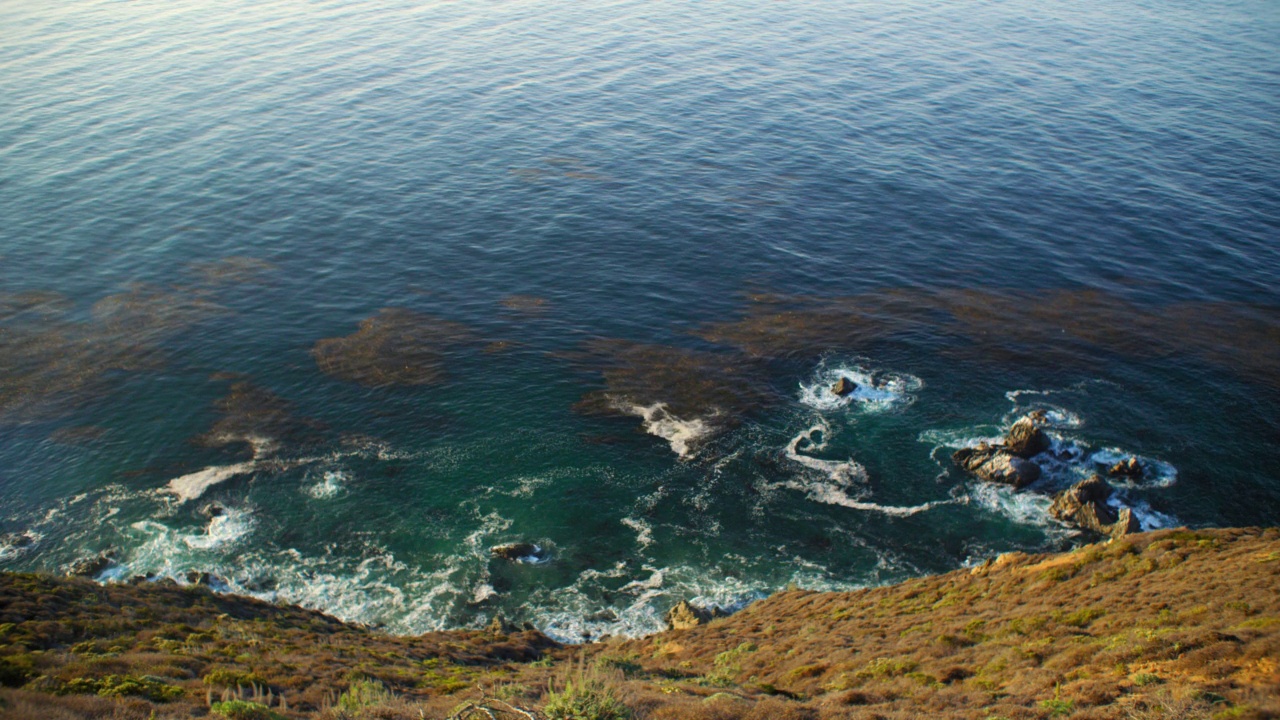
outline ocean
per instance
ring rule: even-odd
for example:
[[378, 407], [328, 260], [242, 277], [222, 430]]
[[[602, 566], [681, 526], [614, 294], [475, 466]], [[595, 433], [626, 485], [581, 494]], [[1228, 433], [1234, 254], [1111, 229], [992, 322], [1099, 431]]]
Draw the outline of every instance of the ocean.
[[[0, 569], [187, 581], [316, 609], [399, 633], [483, 626], [499, 615], [568, 642], [656, 631], [679, 599], [730, 610], [782, 588], [852, 589], [958, 568], [1002, 552], [1059, 550], [1094, 538], [1048, 515], [1053, 493], [1101, 472], [1144, 527], [1275, 525], [1280, 501], [1280, 5], [1265, 0], [1057, 3], [1002, 1], [597, 2], [7, 0], [0, 16]], [[951, 462], [952, 451], [999, 438], [1015, 419], [1040, 410], [1053, 446], [1035, 459], [1042, 478], [1022, 491], [978, 481]], [[1107, 474], [1128, 457], [1140, 463], [1138, 475]], [[844, 377], [857, 387], [844, 397], [830, 391]]]

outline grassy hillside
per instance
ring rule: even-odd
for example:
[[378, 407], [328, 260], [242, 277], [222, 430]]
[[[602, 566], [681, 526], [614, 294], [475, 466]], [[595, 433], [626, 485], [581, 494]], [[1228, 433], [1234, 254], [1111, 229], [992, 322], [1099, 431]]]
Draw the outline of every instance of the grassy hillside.
[[100, 586], [84, 580], [0, 574], [0, 716], [19, 718], [451, 718], [714, 719], [886, 718], [1280, 718], [1280, 529], [1229, 529], [1145, 533], [1059, 555], [1005, 555], [978, 567], [885, 587], [846, 593], [784, 592], [708, 624], [640, 639], [563, 648], [535, 632], [459, 631], [398, 638], [340, 622], [318, 613], [172, 585]]

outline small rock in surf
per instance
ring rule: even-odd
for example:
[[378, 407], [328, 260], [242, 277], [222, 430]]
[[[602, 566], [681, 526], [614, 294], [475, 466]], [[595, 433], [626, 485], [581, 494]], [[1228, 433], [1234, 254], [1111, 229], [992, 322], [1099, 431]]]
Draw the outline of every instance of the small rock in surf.
[[1130, 457], [1114, 464], [1108, 471], [1111, 476], [1126, 477], [1133, 478], [1142, 476], [1144, 472], [1142, 465], [1136, 457]]
[[854, 392], [858, 388], [857, 384], [848, 378], [842, 376], [831, 388], [832, 393], [840, 397], [844, 397]]
[[538, 545], [531, 543], [508, 543], [490, 548], [490, 552], [494, 557], [511, 561], [519, 561], [526, 558], [530, 558], [539, 559], [542, 551]]

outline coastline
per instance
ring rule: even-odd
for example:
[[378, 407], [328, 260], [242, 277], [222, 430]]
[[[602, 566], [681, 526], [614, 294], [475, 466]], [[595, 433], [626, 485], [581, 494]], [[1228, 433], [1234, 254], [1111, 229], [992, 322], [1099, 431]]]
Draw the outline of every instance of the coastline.
[[[399, 637], [339, 621], [318, 612], [167, 583], [101, 585], [80, 579], [6, 573], [0, 576], [2, 710], [5, 717], [91, 717], [109, 710], [123, 717], [194, 717], [227, 708], [224, 702], [255, 703], [280, 717], [450, 717], [466, 702], [502, 717], [554, 717], [567, 684], [614, 699], [635, 718], [767, 717], [828, 718], [897, 717], [1162, 717], [1160, 708], [1200, 708], [1187, 717], [1273, 717], [1280, 713], [1280, 593], [1280, 527], [1146, 532], [1057, 554], [1007, 553], [970, 568], [852, 592], [784, 591], [730, 615], [641, 638], [563, 647], [533, 629], [504, 626]], [[357, 687], [377, 688], [377, 700], [354, 710], [337, 707]]]

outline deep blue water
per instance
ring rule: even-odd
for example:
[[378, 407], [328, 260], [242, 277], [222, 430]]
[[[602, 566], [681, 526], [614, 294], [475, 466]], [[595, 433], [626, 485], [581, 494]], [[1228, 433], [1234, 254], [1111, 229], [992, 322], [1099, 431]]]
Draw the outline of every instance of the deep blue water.
[[[732, 605], [786, 585], [853, 587], [950, 569], [1000, 551], [1053, 549], [1089, 539], [1046, 517], [1050, 493], [1124, 456], [1143, 459], [1144, 478], [1114, 485], [1147, 526], [1276, 524], [1280, 507], [1280, 7], [1272, 2], [634, 2], [32, 2], [0, 4], [0, 530], [0, 568], [60, 570], [78, 558], [115, 552], [104, 578], [214, 571], [229, 587], [408, 632], [485, 623], [497, 611], [561, 637], [650, 631], [679, 598]], [[1034, 408], [1050, 411], [1059, 462], [1041, 458], [1047, 476], [1028, 493], [993, 488], [966, 477], [947, 458]], [[539, 544], [539, 563], [494, 559], [488, 548], [508, 541]], [[842, 372], [865, 384], [849, 403], [824, 391]], [[165, 491], [208, 469], [197, 499]]]

